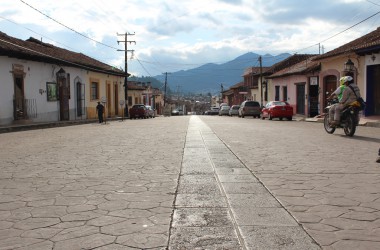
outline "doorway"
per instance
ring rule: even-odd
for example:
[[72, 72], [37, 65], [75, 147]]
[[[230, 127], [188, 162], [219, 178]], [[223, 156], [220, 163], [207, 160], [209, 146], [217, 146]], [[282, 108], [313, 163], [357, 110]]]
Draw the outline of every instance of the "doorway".
[[318, 80], [315, 76], [314, 78], [310, 78], [309, 89], [309, 116], [312, 117], [319, 115], [319, 99], [318, 101], [319, 93], [319, 89]]
[[107, 86], [106, 92], [107, 98], [107, 110], [108, 108], [107, 117], [110, 118], [111, 116], [111, 109], [112, 111], [111, 104], [111, 85], [108, 81], [106, 86]]
[[24, 85], [23, 76], [21, 75], [14, 75], [14, 120], [26, 119], [24, 118], [27, 117], [25, 106], [24, 93]]
[[323, 111], [327, 104], [327, 97], [328, 97], [336, 90], [337, 86], [337, 77], [334, 75], [329, 75], [324, 78], [324, 85], [323, 102]]
[[118, 104], [119, 106], [118, 99], [119, 101], [118, 93], [119, 89], [118, 91], [118, 87], [117, 83], [115, 84], [114, 85], [114, 103], [115, 115], [119, 115], [119, 109]]
[[366, 116], [375, 115], [380, 115], [380, 65], [370, 65], [372, 66], [367, 66], [366, 97], [366, 101], [367, 105], [364, 112]]
[[282, 88], [282, 92], [283, 96], [282, 100], [287, 102], [288, 100], [288, 90], [287, 86], [283, 86]]
[[70, 113], [69, 106], [70, 91], [69, 84], [69, 75], [61, 68], [57, 73], [57, 81], [59, 94], [60, 112], [60, 120], [63, 121], [69, 120], [69, 111]]
[[85, 89], [85, 85], [83, 84], [79, 81], [77, 81], [76, 86], [76, 98], [77, 116], [79, 117], [83, 116], [85, 113], [84, 109], [85, 107], [85, 98], [84, 100], [85, 94], [84, 96]]
[[303, 83], [296, 85], [296, 94], [297, 98], [296, 111], [297, 114], [305, 115], [305, 84]]

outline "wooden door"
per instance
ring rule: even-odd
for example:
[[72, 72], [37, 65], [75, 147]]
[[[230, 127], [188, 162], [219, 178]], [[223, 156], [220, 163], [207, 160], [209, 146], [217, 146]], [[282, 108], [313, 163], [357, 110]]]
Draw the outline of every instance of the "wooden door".
[[69, 103], [70, 93], [68, 75], [64, 73], [65, 72], [61, 69], [58, 75], [57, 80], [59, 91], [60, 114], [60, 120], [62, 121], [69, 120], [69, 111], [70, 113], [69, 107]]
[[338, 85], [337, 84], [337, 77], [334, 75], [328, 75], [330, 76], [326, 76], [324, 80], [324, 86], [323, 103], [323, 110], [327, 105], [327, 97], [329, 97], [336, 89]]

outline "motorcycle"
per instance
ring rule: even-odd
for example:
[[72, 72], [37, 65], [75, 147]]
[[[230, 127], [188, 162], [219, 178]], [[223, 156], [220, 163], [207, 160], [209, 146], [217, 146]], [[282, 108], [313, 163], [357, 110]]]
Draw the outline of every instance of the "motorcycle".
[[335, 132], [336, 128], [343, 128], [344, 131], [347, 136], [351, 136], [352, 137], [355, 133], [357, 125], [358, 126], [360, 118], [359, 119], [360, 104], [356, 103], [357, 102], [352, 103], [343, 109], [342, 112], [340, 121], [339, 125], [335, 126], [330, 126], [329, 117], [329, 111], [333, 104], [338, 103], [338, 99], [334, 99], [332, 100], [328, 100], [328, 105], [325, 109], [324, 118], [324, 127], [327, 133], [332, 134]]

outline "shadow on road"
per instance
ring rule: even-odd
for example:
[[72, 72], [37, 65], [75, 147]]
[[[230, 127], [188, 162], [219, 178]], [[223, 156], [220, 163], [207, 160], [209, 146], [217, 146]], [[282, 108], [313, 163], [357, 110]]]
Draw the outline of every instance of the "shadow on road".
[[354, 135], [353, 137], [349, 137], [345, 135], [340, 135], [338, 136], [349, 138], [347, 139], [358, 140], [372, 142], [380, 143], [380, 139], [376, 138], [362, 136], [358, 136]]

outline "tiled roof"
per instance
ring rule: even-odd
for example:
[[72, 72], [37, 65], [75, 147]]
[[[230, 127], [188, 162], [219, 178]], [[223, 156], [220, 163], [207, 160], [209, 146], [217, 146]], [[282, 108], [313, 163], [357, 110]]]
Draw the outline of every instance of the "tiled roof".
[[319, 71], [320, 69], [320, 63], [312, 60], [315, 57], [310, 57], [305, 60], [295, 64], [291, 66], [278, 71], [273, 74], [269, 76], [266, 77], [269, 78], [274, 78], [292, 75], [299, 75], [315, 71]]
[[275, 73], [286, 68], [292, 67], [291, 66], [314, 56], [316, 55], [308, 54], [296, 54], [289, 57], [284, 60], [277, 63], [270, 67], [265, 73], [265, 75], [270, 75]]
[[240, 82], [230, 87], [230, 89], [238, 88], [244, 85], [244, 82]]
[[[246, 68], [244, 72], [243, 77], [245, 76], [254, 75], [259, 75], [260, 73], [260, 67], [248, 67], [250, 68]], [[262, 74], [263, 73], [264, 73], [271, 67], [261, 67]]]
[[124, 71], [121, 70], [106, 64], [80, 53], [73, 52], [47, 43], [44, 43], [34, 38], [30, 38], [26, 41], [9, 36], [2, 32], [0, 32], [0, 56], [7, 56], [9, 57], [41, 62], [54, 63], [61, 65], [66, 65], [89, 70], [94, 71], [102, 72], [113, 75], [124, 76]]
[[358, 52], [365, 50], [371, 51], [372, 50], [379, 51], [380, 45], [380, 28], [377, 28], [377, 29], [361, 37], [341, 46], [324, 54], [318, 56], [313, 60], [317, 60], [331, 57], [349, 53]]

